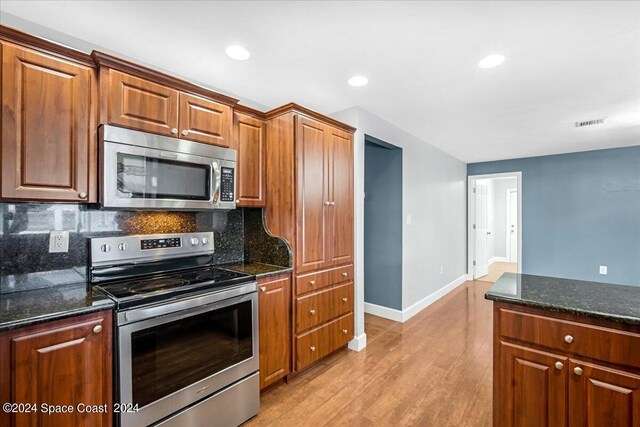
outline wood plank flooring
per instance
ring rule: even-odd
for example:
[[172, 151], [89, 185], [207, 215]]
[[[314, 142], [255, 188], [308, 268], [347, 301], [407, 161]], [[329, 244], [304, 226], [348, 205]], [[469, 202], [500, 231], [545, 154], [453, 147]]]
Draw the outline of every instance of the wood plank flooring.
[[490, 426], [492, 413], [492, 304], [483, 297], [491, 283], [475, 281], [466, 283], [403, 324], [369, 315], [365, 319], [365, 331], [367, 335], [367, 348], [359, 353], [347, 350], [340, 351], [319, 364], [297, 376], [287, 384], [283, 384], [263, 394], [261, 413], [244, 425], [251, 426], [399, 426]]

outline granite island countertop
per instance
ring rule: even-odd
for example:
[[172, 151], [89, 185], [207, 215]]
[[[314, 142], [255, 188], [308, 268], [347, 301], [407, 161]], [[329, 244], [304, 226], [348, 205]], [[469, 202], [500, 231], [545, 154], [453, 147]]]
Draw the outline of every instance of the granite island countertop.
[[89, 289], [86, 282], [81, 283], [55, 286], [39, 289], [0, 294], [0, 331], [26, 326], [53, 320], [99, 311], [113, 309], [115, 305], [113, 301], [100, 291], [96, 289]]
[[251, 262], [242, 262], [240, 263], [236, 263], [220, 265], [219, 267], [256, 276], [257, 279], [285, 273], [289, 273], [294, 270], [290, 267], [278, 266], [267, 264]]
[[546, 309], [552, 311], [599, 318], [622, 323], [640, 325], [640, 286], [628, 286], [559, 278], [511, 273], [504, 273], [489, 290], [484, 297], [490, 300]]

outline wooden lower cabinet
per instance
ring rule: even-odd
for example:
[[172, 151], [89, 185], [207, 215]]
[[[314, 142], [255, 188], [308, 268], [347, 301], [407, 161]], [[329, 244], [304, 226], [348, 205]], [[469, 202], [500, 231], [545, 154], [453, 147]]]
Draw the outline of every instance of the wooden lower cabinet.
[[266, 278], [258, 280], [259, 292], [259, 319], [260, 389], [264, 388], [290, 374], [290, 341], [291, 331], [290, 326], [291, 312], [291, 283], [290, 274], [285, 274]]
[[[75, 426], [112, 426], [112, 311], [105, 311], [3, 332], [0, 335], [0, 401], [26, 405], [38, 410], [27, 412], [0, 413], [0, 425], [13, 427], [42, 426], [58, 427]], [[60, 413], [46, 414], [44, 408], [58, 408], [67, 407], [72, 409]], [[98, 411], [88, 413], [87, 407]]]
[[353, 337], [353, 327], [354, 323], [353, 312], [334, 320], [325, 325], [299, 336], [296, 339], [296, 364], [297, 370], [302, 369], [321, 358], [346, 345]]
[[640, 347], [640, 328], [633, 326], [557, 313], [550, 313], [539, 309], [525, 308], [503, 303], [494, 303], [494, 426], [507, 427], [515, 426], [624, 427], [640, 427], [640, 363], [637, 358]]

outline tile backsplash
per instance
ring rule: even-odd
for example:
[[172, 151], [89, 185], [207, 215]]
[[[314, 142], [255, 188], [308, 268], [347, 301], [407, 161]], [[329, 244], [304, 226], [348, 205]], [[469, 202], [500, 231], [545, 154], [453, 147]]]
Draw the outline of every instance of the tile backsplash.
[[[214, 263], [219, 264], [245, 261], [245, 208], [226, 211], [192, 212], [127, 211], [115, 211], [101, 210], [96, 206], [76, 204], [29, 203], [0, 203], [0, 293], [10, 292], [85, 281], [87, 264], [89, 260], [88, 237], [95, 237], [140, 234], [156, 234], [201, 231], [213, 231], [215, 244]], [[255, 226], [255, 221], [251, 221], [250, 230], [255, 236], [251, 236], [252, 247], [259, 246], [263, 248], [251, 261], [272, 263], [289, 259], [283, 255], [283, 240], [272, 237]], [[69, 230], [69, 251], [65, 253], [48, 253], [50, 230]], [[251, 219], [261, 214], [261, 209], [251, 209]]]

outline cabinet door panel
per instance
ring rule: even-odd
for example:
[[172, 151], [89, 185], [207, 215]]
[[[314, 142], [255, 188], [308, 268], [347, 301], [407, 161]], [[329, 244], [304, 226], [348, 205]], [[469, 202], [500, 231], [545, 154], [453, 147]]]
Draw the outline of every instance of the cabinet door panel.
[[238, 206], [242, 207], [246, 206], [259, 207], [265, 206], [265, 123], [261, 120], [246, 115], [235, 114], [235, 133], [236, 145], [238, 152], [237, 193], [239, 201]]
[[328, 163], [330, 178], [330, 189], [329, 189], [331, 204], [329, 211], [330, 219], [330, 231], [327, 235], [329, 251], [331, 255], [331, 263], [335, 265], [353, 262], [354, 229], [353, 218], [353, 152], [352, 135], [330, 127], [330, 140], [329, 147], [330, 159]]
[[260, 364], [260, 387], [263, 388], [286, 376], [290, 371], [290, 303], [291, 281], [289, 275], [262, 279], [258, 282], [259, 290]]
[[321, 268], [327, 265], [330, 261], [329, 249], [326, 244], [327, 223], [326, 218], [328, 207], [328, 200], [327, 193], [328, 179], [326, 163], [327, 157], [325, 140], [326, 128], [321, 123], [298, 116], [296, 145], [298, 166], [297, 173], [298, 198], [297, 203], [297, 249], [296, 264], [298, 273]]
[[[2, 44], [2, 198], [84, 202], [95, 201], [96, 189], [90, 187], [90, 174], [97, 172], [91, 160], [95, 160], [95, 111], [92, 107], [92, 95], [95, 90], [95, 75], [92, 69], [65, 61], [7, 43]], [[80, 193], [86, 193], [86, 197], [79, 197]]]
[[[97, 314], [47, 323], [23, 330], [11, 331], [3, 335], [1, 341], [4, 348], [0, 358], [3, 370], [10, 378], [10, 386], [7, 378], [3, 380], [3, 397], [11, 402], [36, 404], [40, 410], [43, 404], [71, 406], [75, 409], [66, 413], [46, 414], [40, 411], [26, 413], [4, 414], [8, 419], [0, 417], [3, 425], [18, 426], [111, 426], [111, 312]], [[76, 410], [79, 403], [87, 405], [105, 405], [106, 412], [98, 413], [89, 413]]]
[[180, 138], [191, 140], [198, 142], [226, 147], [230, 147], [232, 138], [232, 110], [229, 106], [215, 102], [211, 100], [184, 93], [180, 93], [179, 126], [180, 134]]
[[[499, 363], [497, 367], [498, 384], [494, 394], [494, 425], [509, 427], [529, 427], [566, 426], [566, 387], [568, 358], [500, 342], [499, 347]], [[563, 365], [559, 370], [555, 365], [558, 361]]]
[[[616, 427], [640, 427], [640, 376], [603, 367], [572, 360], [571, 367], [569, 389], [569, 403], [571, 410], [569, 414], [570, 427], [597, 427], [601, 426]], [[575, 368], [581, 369], [581, 375], [576, 374]]]
[[133, 76], [112, 69], [107, 71], [109, 76], [108, 85], [108, 123], [169, 136], [176, 136], [172, 130], [178, 128], [178, 92], [173, 89]]

